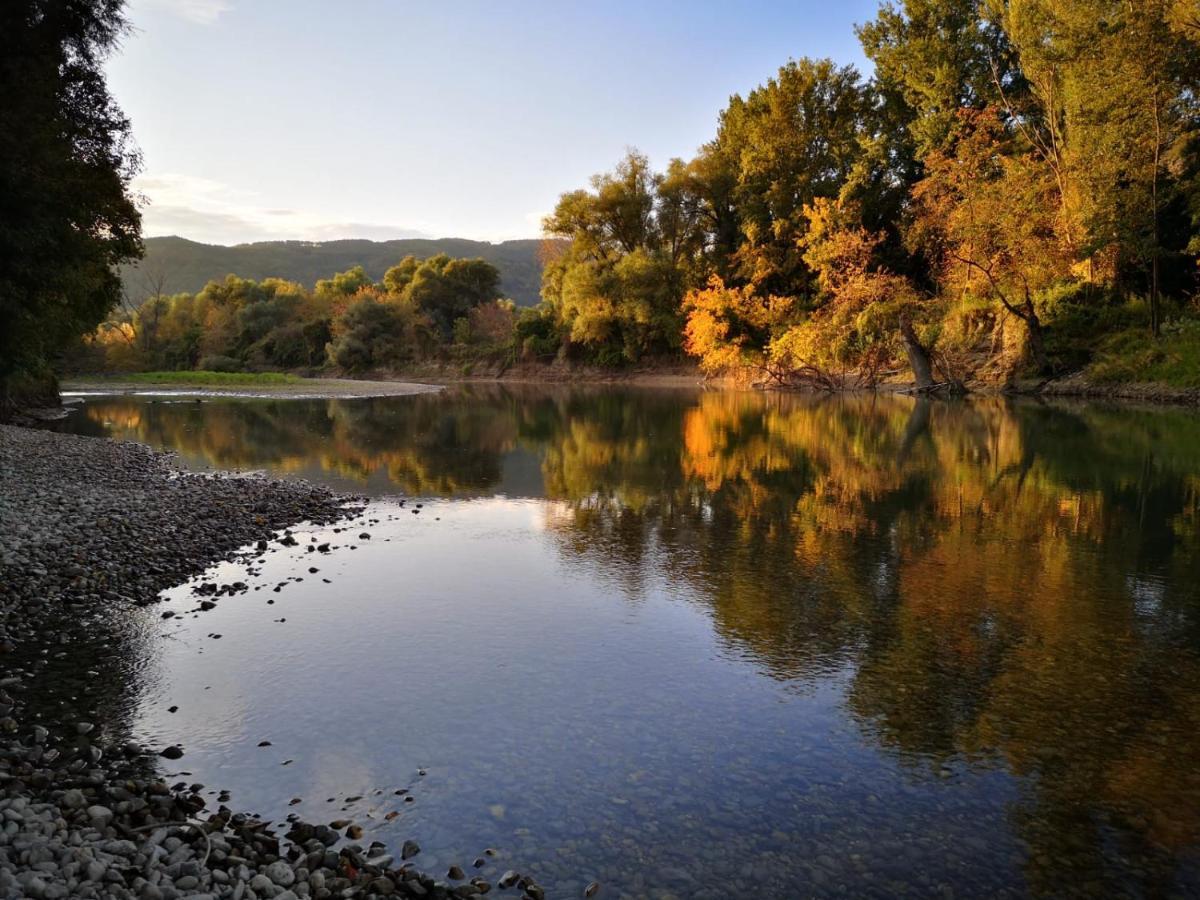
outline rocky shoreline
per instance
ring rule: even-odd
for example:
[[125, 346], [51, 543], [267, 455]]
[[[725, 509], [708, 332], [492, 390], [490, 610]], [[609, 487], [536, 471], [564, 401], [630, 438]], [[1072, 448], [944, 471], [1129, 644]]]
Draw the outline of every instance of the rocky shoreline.
[[106, 640], [104, 622], [156, 601], [159, 594], [252, 544], [262, 553], [272, 541], [294, 541], [287, 529], [302, 522], [329, 524], [361, 515], [362, 503], [298, 481], [185, 473], [172, 466], [170, 456], [144, 446], [0, 425], [0, 898], [106, 897], [168, 900], [185, 897], [239, 900], [353, 897], [466, 898], [497, 890], [540, 900], [544, 892], [532, 879], [513, 871], [493, 874], [497, 861], [485, 850], [468, 873], [456, 865], [438, 879], [415, 868], [420, 846], [409, 840], [393, 855], [381, 842], [360, 846], [361, 829], [306, 823], [293, 816], [283, 828], [205, 800], [205, 785], [162, 781], [157, 762], [183, 756], [178, 747], [150, 749], [131, 742], [111, 697], [122, 664], [119, 642]]

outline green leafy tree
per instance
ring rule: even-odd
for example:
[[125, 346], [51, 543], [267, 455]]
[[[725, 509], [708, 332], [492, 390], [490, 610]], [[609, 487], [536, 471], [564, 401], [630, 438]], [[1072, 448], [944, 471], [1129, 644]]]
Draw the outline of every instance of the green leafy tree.
[[1150, 299], [1150, 327], [1157, 333], [1161, 320], [1159, 304], [1161, 262], [1171, 240], [1163, 228], [1164, 209], [1176, 186], [1166, 165], [1176, 149], [1195, 130], [1200, 56], [1180, 4], [1162, 0], [1017, 0], [1006, 6], [1004, 22], [1020, 55], [1037, 101], [1030, 133], [1059, 178], [1063, 212], [1071, 227], [1072, 245], [1077, 255], [1088, 262], [1088, 275], [1122, 281], [1132, 272], [1141, 272]]
[[452, 340], [455, 321], [465, 317], [475, 307], [499, 299], [499, 272], [493, 265], [481, 259], [453, 259], [443, 253], [424, 261], [415, 269], [404, 293], [431, 321], [445, 341]]
[[333, 340], [328, 349], [329, 360], [340, 368], [356, 373], [372, 369], [392, 367], [409, 361], [417, 355], [427, 323], [411, 300], [382, 297], [368, 288], [360, 292], [333, 323]]
[[4, 386], [0, 406], [8, 406], [9, 385], [17, 375], [43, 370], [53, 352], [99, 325], [120, 299], [121, 285], [114, 267], [141, 254], [140, 219], [128, 187], [140, 161], [130, 142], [130, 124], [107, 90], [102, 65], [126, 29], [122, 0], [12, 0], [0, 6], [0, 154], [0, 381]]
[[360, 264], [348, 270], [335, 274], [332, 278], [317, 280], [315, 290], [318, 295], [345, 297], [353, 296], [361, 290], [372, 285], [371, 281]]
[[856, 29], [865, 53], [873, 61], [878, 92], [884, 96], [894, 92], [907, 108], [907, 125], [918, 159], [935, 150], [945, 150], [957, 131], [960, 109], [980, 109], [997, 100], [1002, 87], [1011, 95], [1023, 92], [1023, 77], [1007, 36], [988, 3], [977, 0], [904, 0], [883, 3], [874, 20]]
[[570, 344], [585, 348], [594, 360], [608, 365], [636, 360], [649, 353], [675, 352], [680, 345], [680, 303], [695, 263], [704, 249], [703, 202], [697, 190], [696, 176], [682, 161], [673, 160], [665, 176], [653, 172], [646, 157], [631, 149], [612, 171], [592, 177], [591, 190], [566, 193], [543, 223], [545, 233], [569, 241], [548, 258], [543, 274], [543, 296]]
[[736, 176], [733, 197], [740, 229], [740, 242], [735, 254], [737, 278], [754, 284], [761, 293], [790, 294], [806, 293], [812, 289], [812, 277], [798, 244], [808, 226], [803, 207], [819, 197], [837, 197], [858, 161], [870, 106], [870, 96], [853, 66], [840, 67], [829, 60], [800, 59], [781, 67], [776, 76], [743, 98], [735, 95], [721, 116], [715, 151], [732, 162]]
[[389, 268], [385, 273], [383, 279], [383, 285], [388, 292], [397, 296], [402, 294], [411, 283], [415, 274], [421, 263], [415, 256], [409, 255], [396, 265]]

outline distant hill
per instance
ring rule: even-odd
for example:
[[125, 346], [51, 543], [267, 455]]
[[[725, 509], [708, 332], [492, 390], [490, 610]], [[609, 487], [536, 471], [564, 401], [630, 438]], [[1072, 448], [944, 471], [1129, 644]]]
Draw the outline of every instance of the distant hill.
[[443, 252], [453, 257], [482, 258], [494, 264], [500, 272], [502, 293], [523, 307], [538, 303], [542, 268], [538, 255], [539, 239], [505, 241], [497, 244], [463, 239], [400, 239], [381, 242], [357, 239], [316, 242], [302, 241], [268, 241], [233, 246], [209, 245], [174, 236], [146, 238], [146, 257], [135, 266], [122, 266], [122, 274], [129, 296], [137, 302], [156, 292], [155, 283], [161, 279], [163, 293], [198, 292], [208, 281], [232, 274], [255, 280], [275, 276], [312, 286], [317, 280], [361, 264], [370, 277], [379, 280], [387, 269], [409, 254], [423, 258]]

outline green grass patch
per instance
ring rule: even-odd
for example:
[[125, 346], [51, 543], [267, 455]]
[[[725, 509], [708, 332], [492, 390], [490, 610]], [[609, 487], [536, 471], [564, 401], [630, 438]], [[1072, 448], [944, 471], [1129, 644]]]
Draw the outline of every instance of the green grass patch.
[[1127, 329], [1108, 336], [1099, 345], [1087, 373], [1093, 381], [1103, 383], [1158, 383], [1179, 388], [1200, 388], [1200, 320], [1185, 319], [1165, 324], [1157, 341], [1145, 328]]
[[131, 373], [118, 375], [102, 376], [96, 380], [125, 383], [181, 385], [190, 386], [228, 386], [298, 384], [309, 380], [291, 374], [272, 372], [253, 373], [235, 372], [198, 371], [171, 371]]

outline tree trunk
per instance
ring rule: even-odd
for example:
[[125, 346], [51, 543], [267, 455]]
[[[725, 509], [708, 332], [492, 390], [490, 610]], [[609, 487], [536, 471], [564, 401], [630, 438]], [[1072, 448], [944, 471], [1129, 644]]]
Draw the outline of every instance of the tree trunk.
[[1150, 302], [1151, 332], [1156, 339], [1160, 333], [1159, 240], [1158, 180], [1162, 143], [1161, 126], [1158, 99], [1158, 85], [1154, 89], [1153, 104], [1155, 131], [1155, 138], [1151, 193], [1151, 219], [1152, 229]]
[[[1151, 328], [1153, 336], [1157, 338], [1160, 334], [1161, 328], [1160, 296], [1159, 279], [1159, 262], [1156, 246], [1155, 254], [1151, 262], [1151, 279], [1150, 302]], [[1157, 245], [1157, 235], [1154, 241]]]
[[1020, 316], [1026, 324], [1028, 337], [1028, 348], [1038, 374], [1050, 374], [1051, 368], [1045, 349], [1044, 338], [1042, 326], [1031, 301], [1027, 300]]
[[896, 460], [897, 465], [902, 465], [907, 459], [913, 447], [918, 439], [927, 432], [929, 424], [931, 411], [931, 400], [926, 396], [918, 396], [905, 428]]
[[917, 389], [926, 390], [933, 387], [932, 368], [928, 351], [919, 341], [910, 321], [905, 315], [900, 318], [900, 331], [910, 366], [913, 372]]

